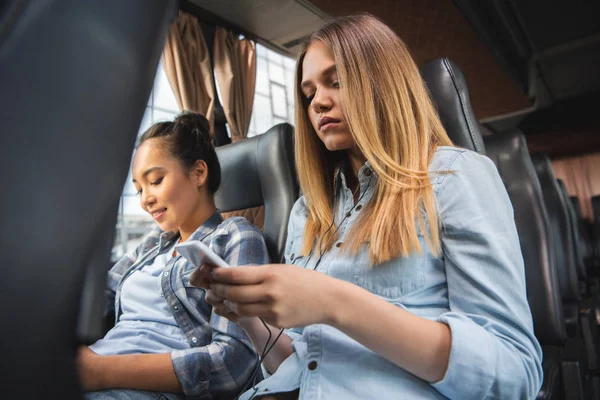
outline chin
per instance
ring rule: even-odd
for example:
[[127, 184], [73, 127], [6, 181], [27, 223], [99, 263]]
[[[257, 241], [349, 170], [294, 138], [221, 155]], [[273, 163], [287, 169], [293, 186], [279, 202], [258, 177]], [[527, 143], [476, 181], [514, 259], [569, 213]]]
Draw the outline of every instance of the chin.
[[339, 151], [348, 150], [352, 148], [352, 143], [343, 142], [339, 141], [335, 140], [337, 141], [328, 141], [324, 143], [325, 147], [330, 151]]

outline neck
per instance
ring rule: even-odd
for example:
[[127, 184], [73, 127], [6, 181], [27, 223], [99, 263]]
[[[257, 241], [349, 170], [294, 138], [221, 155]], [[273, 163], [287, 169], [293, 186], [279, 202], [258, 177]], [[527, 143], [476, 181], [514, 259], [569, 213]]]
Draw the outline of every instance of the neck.
[[350, 171], [357, 180], [358, 176], [358, 173], [367, 160], [356, 147], [347, 151], [347, 160], [349, 168], [348, 174]]
[[365, 157], [361, 153], [354, 149], [347, 152], [347, 159], [345, 171], [346, 179], [346, 183], [348, 187], [354, 194], [355, 202], [357, 197], [358, 193], [357, 189], [359, 184], [358, 179], [358, 173], [366, 161]]
[[214, 202], [214, 198], [212, 196], [208, 196], [208, 198], [201, 202], [196, 210], [186, 223], [179, 227], [178, 229], [180, 236], [180, 242], [184, 242], [203, 224], [213, 215], [216, 210], [216, 206]]

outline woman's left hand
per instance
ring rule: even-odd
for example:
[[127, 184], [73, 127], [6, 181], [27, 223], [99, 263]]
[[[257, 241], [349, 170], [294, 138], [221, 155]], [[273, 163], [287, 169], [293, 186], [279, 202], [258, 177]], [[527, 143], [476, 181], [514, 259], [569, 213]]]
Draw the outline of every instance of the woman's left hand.
[[328, 307], [327, 297], [338, 281], [319, 272], [283, 264], [269, 264], [271, 265], [228, 268], [214, 268], [210, 273], [212, 280], [210, 290], [217, 296], [223, 299], [228, 308], [241, 317], [257, 316], [262, 318], [268, 323], [279, 328], [287, 328], [322, 323], [329, 323], [333, 317], [331, 311], [332, 307]]
[[100, 362], [103, 356], [96, 354], [87, 346], [81, 346], [77, 349], [76, 364], [82, 388], [86, 391], [98, 390], [103, 388], [103, 373]]

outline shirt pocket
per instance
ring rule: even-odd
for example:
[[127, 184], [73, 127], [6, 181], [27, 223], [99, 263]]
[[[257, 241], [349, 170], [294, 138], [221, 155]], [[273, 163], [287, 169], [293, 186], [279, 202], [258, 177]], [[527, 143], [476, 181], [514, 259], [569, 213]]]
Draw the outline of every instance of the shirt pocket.
[[302, 234], [296, 236], [291, 239], [287, 246], [284, 254], [286, 263], [289, 264], [293, 264], [301, 266], [303, 265], [303, 262], [306, 262], [307, 256], [302, 255], [302, 249], [304, 237]]
[[423, 236], [419, 234], [419, 240], [423, 249], [423, 254], [413, 253], [406, 257], [398, 257], [387, 262], [372, 267], [369, 261], [368, 249], [366, 245], [362, 248], [353, 264], [354, 283], [359, 286], [391, 302], [397, 301], [401, 298], [424, 287], [425, 283], [425, 275], [426, 245]]

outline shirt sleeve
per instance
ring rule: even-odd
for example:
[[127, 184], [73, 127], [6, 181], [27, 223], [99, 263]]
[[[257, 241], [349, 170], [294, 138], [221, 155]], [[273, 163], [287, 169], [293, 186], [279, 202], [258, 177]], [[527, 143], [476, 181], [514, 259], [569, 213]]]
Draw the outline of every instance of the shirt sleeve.
[[[254, 371], [257, 367], [258, 357], [248, 337], [240, 326], [214, 313], [210, 313], [209, 323], [212, 334], [212, 341], [207, 345], [184, 350], [174, 351], [171, 356], [175, 372], [185, 394], [189, 397], [200, 396], [208, 392], [219, 395], [225, 398], [233, 398], [245, 387]], [[224, 246], [221, 256], [232, 267], [244, 265], [261, 265], [270, 262], [264, 239], [260, 231], [248, 222], [240, 222], [238, 217], [235, 221], [229, 221], [227, 240]], [[203, 296], [200, 301], [205, 301]]]
[[[295, 203], [291, 211], [288, 226], [286, 242], [284, 254], [286, 264], [293, 264], [292, 256], [300, 253], [301, 246], [298, 246], [303, 240], [304, 231], [307, 211], [306, 210], [306, 204], [304, 196], [301, 196]], [[293, 340], [295, 340], [302, 336], [304, 327], [293, 327], [295, 328], [285, 329], [284, 333]], [[293, 246], [297, 246], [295, 252]]]
[[124, 274], [135, 262], [138, 256], [140, 246], [129, 253], [125, 254], [108, 272], [106, 289], [105, 290], [105, 307], [104, 314], [105, 318], [110, 317], [115, 317], [115, 301], [116, 291], [120, 281], [122, 280]]
[[449, 364], [445, 375], [441, 381], [431, 385], [447, 398], [474, 399], [493, 398], [514, 399], [535, 398], [542, 383], [541, 349], [534, 335], [531, 313], [526, 296], [524, 265], [510, 201], [496, 167], [487, 157], [468, 151], [460, 154], [450, 168], [450, 172], [443, 174], [436, 195], [441, 224], [441, 242], [447, 278], [447, 286], [450, 311], [441, 315], [438, 319], [450, 327], [452, 337]]

